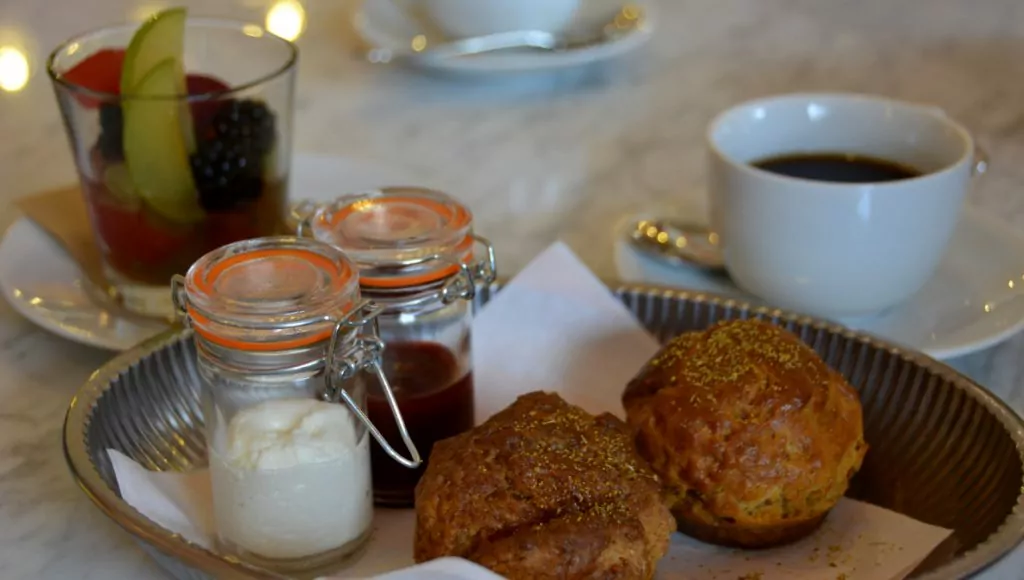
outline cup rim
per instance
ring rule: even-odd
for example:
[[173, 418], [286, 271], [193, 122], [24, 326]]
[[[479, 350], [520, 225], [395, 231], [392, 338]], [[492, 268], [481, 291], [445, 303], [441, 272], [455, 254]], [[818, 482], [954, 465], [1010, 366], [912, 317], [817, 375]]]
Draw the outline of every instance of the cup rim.
[[[776, 181], [781, 184], [798, 185], [814, 184], [816, 188], [853, 191], [864, 187], [891, 188], [948, 175], [973, 159], [976, 151], [976, 143], [970, 132], [959, 122], [946, 114], [941, 107], [870, 94], [850, 92], [800, 92], [781, 94], [751, 99], [737, 103], [718, 113], [708, 125], [705, 134], [706, 145], [711, 152], [734, 168], [754, 177]], [[951, 128], [957, 133], [965, 145], [962, 154], [954, 161], [946, 164], [939, 169], [908, 178], [893, 181], [851, 182], [835, 182], [782, 175], [761, 169], [746, 161], [741, 161], [726, 153], [719, 145], [715, 135], [728, 116], [758, 104], [770, 105], [789, 101], [808, 102], [813, 100], [826, 100], [882, 104], [920, 112], [933, 118]]]
[[285, 74], [296, 66], [298, 59], [298, 49], [294, 43], [271, 32], [261, 25], [245, 21], [220, 18], [196, 17], [187, 17], [185, 27], [217, 28], [236, 31], [254, 38], [265, 38], [281, 44], [289, 53], [283, 64], [256, 78], [223, 90], [181, 95], [166, 95], [142, 97], [95, 90], [68, 80], [55, 70], [55, 63], [60, 53], [70, 45], [93, 37], [120, 31], [138, 30], [140, 23], [125, 23], [110, 25], [89, 30], [75, 35], [58, 44], [50, 53], [46, 61], [46, 70], [53, 84], [63, 88], [74, 94], [106, 103], [121, 103], [127, 101], [179, 101], [189, 103], [216, 100], [238, 94], [271, 81]]

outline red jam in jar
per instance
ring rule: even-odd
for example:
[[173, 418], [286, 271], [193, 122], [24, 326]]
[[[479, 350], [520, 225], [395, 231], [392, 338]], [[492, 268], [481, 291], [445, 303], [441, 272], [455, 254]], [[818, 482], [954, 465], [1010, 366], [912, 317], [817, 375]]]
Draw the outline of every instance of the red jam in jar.
[[[435, 442], [460, 434], [474, 426], [474, 393], [472, 373], [460, 366], [454, 355], [442, 345], [429, 342], [400, 342], [387, 345], [384, 354], [384, 371], [397, 398], [407, 430], [419, 450], [426, 458]], [[414, 470], [408, 469], [391, 460], [377, 444], [371, 447], [372, 469], [375, 495], [380, 497], [407, 498], [424, 471], [426, 465]], [[387, 401], [381, 394], [379, 383], [373, 381], [367, 403], [368, 416], [388, 441], [401, 446], [401, 440], [397, 426]]]
[[[360, 285], [363, 296], [384, 308], [375, 320], [378, 335], [384, 341], [383, 368], [413, 443], [427, 461], [434, 443], [469, 430], [474, 424], [474, 400], [469, 333], [476, 285], [495, 280], [494, 252], [488, 242], [472, 233], [472, 215], [464, 205], [442, 192], [401, 186], [343, 197], [319, 209], [299, 229], [335, 246], [355, 261], [360, 271]], [[371, 447], [374, 500], [377, 504], [396, 507], [413, 506], [415, 487], [427, 464], [411, 471], [393, 462], [378, 444]], [[367, 414], [392, 446], [402, 446], [399, 430], [377, 378], [367, 376]]]

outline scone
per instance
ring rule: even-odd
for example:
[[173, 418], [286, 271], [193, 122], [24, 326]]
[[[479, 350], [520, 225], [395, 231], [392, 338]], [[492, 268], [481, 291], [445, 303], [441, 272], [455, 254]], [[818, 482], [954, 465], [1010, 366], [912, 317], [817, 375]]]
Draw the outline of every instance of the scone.
[[659, 480], [636, 452], [625, 424], [610, 415], [595, 417], [552, 394], [537, 392], [526, 395], [472, 431], [435, 444], [425, 473], [416, 489], [416, 527], [414, 553], [417, 563], [448, 555], [466, 558], [512, 580], [576, 579], [639, 580], [652, 578], [657, 561], [666, 553], [675, 522], [665, 505]]
[[680, 531], [702, 540], [723, 545], [750, 548], [768, 547], [794, 541], [813, 531], [845, 493], [850, 479], [860, 467], [867, 448], [863, 438], [862, 411], [857, 392], [796, 336], [767, 322], [749, 320], [720, 323], [702, 332], [685, 333], [666, 344], [625, 388], [623, 402], [638, 450], [664, 482]]

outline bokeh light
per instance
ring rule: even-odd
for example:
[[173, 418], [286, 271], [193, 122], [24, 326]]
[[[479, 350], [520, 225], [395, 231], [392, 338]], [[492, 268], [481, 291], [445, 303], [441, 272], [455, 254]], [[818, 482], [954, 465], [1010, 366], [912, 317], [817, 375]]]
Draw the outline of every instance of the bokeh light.
[[25, 53], [20, 49], [10, 46], [0, 47], [0, 90], [7, 92], [17, 92], [23, 89], [27, 84], [29, 79], [30, 73], [29, 61]]
[[296, 40], [304, 31], [306, 23], [305, 11], [301, 3], [295, 0], [279, 0], [273, 4], [267, 12], [266, 21], [266, 29], [278, 36], [290, 41]]

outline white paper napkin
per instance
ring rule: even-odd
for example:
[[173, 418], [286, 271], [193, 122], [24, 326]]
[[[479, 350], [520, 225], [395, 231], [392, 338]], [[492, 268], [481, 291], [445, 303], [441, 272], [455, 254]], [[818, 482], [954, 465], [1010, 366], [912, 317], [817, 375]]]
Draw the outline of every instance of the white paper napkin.
[[433, 561], [378, 576], [372, 580], [502, 580], [501, 577], [476, 564], [460, 558], [442, 558]]
[[[621, 416], [620, 395], [625, 384], [659, 346], [564, 244], [556, 243], [535, 259], [477, 315], [473, 329], [474, 368], [479, 422], [512, 402], [518, 395], [535, 390], [557, 391], [567, 400], [594, 413], [609, 411]], [[743, 578], [802, 580], [807, 579], [883, 580], [903, 578], [951, 533], [871, 505], [844, 498], [815, 535], [793, 545], [764, 551], [735, 551], [706, 545], [676, 533], [668, 555], [660, 563], [656, 578], [665, 580], [680, 578], [700, 580]], [[123, 498], [151, 520], [202, 546], [212, 546], [212, 533], [209, 483], [204, 470], [187, 474], [149, 472], [115, 450], [109, 452]], [[463, 560], [453, 559], [424, 568], [412, 566], [412, 542], [415, 519], [412, 510], [375, 510], [375, 534], [363, 556], [336, 578], [491, 580], [497, 576]]]
[[477, 387], [476, 419], [479, 423], [509, 405], [520, 395], [537, 390], [557, 391], [568, 401], [596, 414], [607, 410], [623, 417], [620, 395], [626, 383], [658, 350], [658, 344], [608, 290], [576, 257], [564, 244], [556, 243], [536, 258], [476, 316], [473, 327], [474, 380]]

